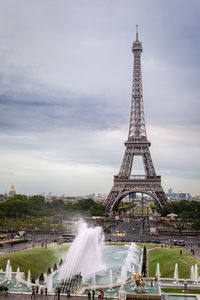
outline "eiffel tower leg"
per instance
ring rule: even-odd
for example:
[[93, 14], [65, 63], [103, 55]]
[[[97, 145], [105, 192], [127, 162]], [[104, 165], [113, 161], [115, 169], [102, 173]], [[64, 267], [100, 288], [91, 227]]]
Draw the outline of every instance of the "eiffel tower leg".
[[156, 174], [153, 163], [149, 149], [148, 147], [143, 154], [142, 153], [144, 168], [145, 168], [145, 172], [146, 176], [156, 176]]
[[165, 205], [169, 205], [170, 203], [161, 185], [161, 180], [160, 176], [155, 176], [153, 177], [148, 179], [144, 178], [143, 180], [134, 179], [136, 180], [130, 179], [132, 180], [120, 179], [118, 178], [114, 180], [114, 185], [111, 190], [105, 202], [106, 210], [107, 212], [111, 213], [117, 210], [119, 204], [122, 199], [131, 193], [143, 193], [148, 195], [155, 199], [155, 200], [159, 205], [161, 207]]

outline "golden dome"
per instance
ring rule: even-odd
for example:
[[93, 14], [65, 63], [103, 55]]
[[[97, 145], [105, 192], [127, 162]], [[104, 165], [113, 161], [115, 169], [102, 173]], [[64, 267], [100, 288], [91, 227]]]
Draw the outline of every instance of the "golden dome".
[[13, 184], [10, 190], [10, 192], [15, 192], [15, 189]]

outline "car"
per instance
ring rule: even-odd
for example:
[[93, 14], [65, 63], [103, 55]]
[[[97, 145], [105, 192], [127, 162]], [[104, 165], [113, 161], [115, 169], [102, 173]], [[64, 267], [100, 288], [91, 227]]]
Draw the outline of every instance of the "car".
[[183, 240], [181, 240], [177, 242], [178, 247], [179, 246], [183, 246], [184, 248], [185, 244], [185, 241]]
[[160, 240], [152, 240], [152, 243], [160, 244]]
[[14, 235], [14, 239], [20, 239], [20, 236], [16, 235], [15, 237]]

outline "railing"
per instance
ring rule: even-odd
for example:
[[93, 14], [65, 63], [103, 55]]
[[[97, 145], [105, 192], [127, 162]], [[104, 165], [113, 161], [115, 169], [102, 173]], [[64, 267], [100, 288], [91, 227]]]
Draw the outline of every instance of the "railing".
[[115, 177], [114, 175], [114, 179], [131, 180], [160, 180], [161, 176], [156, 176], [158, 175], [153, 176], [139, 175], [122, 176], [120, 176], [116, 175]]
[[147, 179], [147, 176], [145, 175], [131, 175], [130, 174], [129, 179]]

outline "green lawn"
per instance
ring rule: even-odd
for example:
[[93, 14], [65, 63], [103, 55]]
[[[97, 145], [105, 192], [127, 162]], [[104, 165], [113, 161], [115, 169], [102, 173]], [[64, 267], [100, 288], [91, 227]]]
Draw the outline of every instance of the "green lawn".
[[170, 248], [172, 249], [166, 248], [156, 248], [158, 249], [153, 249], [149, 252], [150, 256], [150, 274], [152, 277], [155, 276], [157, 263], [161, 264], [160, 265], [161, 278], [173, 278], [174, 276], [174, 272], [175, 264], [178, 263], [179, 277], [180, 278], [190, 278], [190, 274], [191, 266], [197, 263], [199, 268], [200, 268], [200, 261], [193, 256], [187, 251], [183, 249], [182, 250], [183, 255], [180, 255], [180, 248]]
[[145, 245], [146, 247], [146, 249], [151, 249], [156, 247], [160, 247], [160, 245], [153, 243], [136, 243], [137, 245], [138, 246], [142, 248], [143, 249]]
[[0, 257], [0, 270], [1, 268], [5, 270], [8, 258], [10, 260], [13, 271], [16, 271], [17, 267], [19, 267], [21, 271], [24, 271], [27, 277], [28, 269], [32, 270], [31, 271], [31, 277], [36, 279], [40, 276], [41, 272], [47, 272], [47, 271], [49, 267], [53, 267], [54, 263], [59, 263], [60, 259], [64, 259], [66, 253], [69, 248], [70, 244], [66, 244], [62, 245], [51, 245], [47, 247], [49, 248], [37, 248], [21, 252], [10, 254]]
[[200, 290], [191, 289], [187, 289], [186, 293], [185, 292], [184, 289], [185, 288], [179, 289], [174, 289], [162, 288], [162, 292], [167, 293], [175, 293], [184, 294], [188, 293], [186, 294], [200, 294]]

